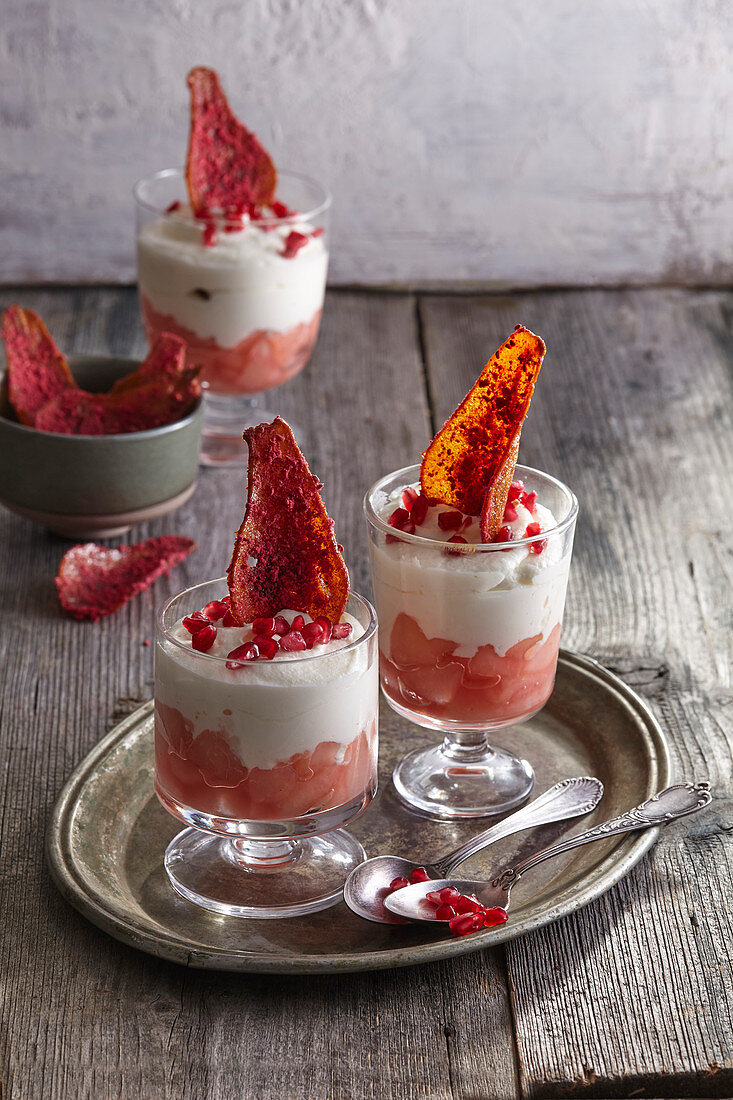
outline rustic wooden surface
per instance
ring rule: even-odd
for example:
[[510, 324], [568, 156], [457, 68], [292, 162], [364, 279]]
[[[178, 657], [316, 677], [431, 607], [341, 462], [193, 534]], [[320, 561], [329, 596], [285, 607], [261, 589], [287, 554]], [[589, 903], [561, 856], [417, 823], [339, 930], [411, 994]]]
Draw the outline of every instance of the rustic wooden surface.
[[[730, 362], [733, 355], [733, 295], [718, 291], [538, 292], [505, 298], [331, 293], [314, 362], [271, 403], [300, 424], [311, 466], [321, 477], [358, 589], [369, 584], [360, 496], [376, 476], [413, 460], [468, 387], [490, 353], [519, 320], [543, 334], [550, 348], [522, 443], [521, 459], [557, 474], [577, 490], [581, 508], [563, 644], [599, 658], [645, 694], [668, 732], [678, 778], [710, 779], [718, 799], [708, 812], [668, 830], [653, 853], [619, 886], [575, 916], [499, 949], [432, 966], [363, 975], [291, 979], [188, 971], [126, 948], [89, 925], [58, 897], [42, 864], [42, 835], [51, 806], [69, 771], [117, 720], [151, 695], [153, 609], [168, 592], [223, 571], [243, 508], [242, 473], [204, 470], [193, 499], [175, 515], [134, 531], [134, 539], [173, 531], [197, 538], [201, 549], [171, 577], [99, 625], [72, 623], [59, 613], [52, 581], [66, 543], [4, 510], [0, 514], [0, 596], [5, 617], [0, 646], [3, 682], [0, 776], [2, 830], [0, 1100], [103, 1098], [353, 1098], [502, 1100], [515, 1097], [723, 1097], [733, 1092], [731, 765], [731, 433]], [[130, 289], [0, 291], [0, 306], [17, 300], [40, 311], [65, 350], [136, 355], [144, 351], [135, 296]]]

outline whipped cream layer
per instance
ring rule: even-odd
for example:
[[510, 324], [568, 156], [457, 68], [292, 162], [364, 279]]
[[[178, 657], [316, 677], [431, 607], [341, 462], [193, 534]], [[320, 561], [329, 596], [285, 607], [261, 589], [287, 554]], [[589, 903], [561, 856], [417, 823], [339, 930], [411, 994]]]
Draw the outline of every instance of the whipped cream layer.
[[[195, 737], [207, 729], [221, 732], [244, 767], [268, 769], [298, 753], [312, 751], [322, 742], [335, 742], [345, 747], [363, 732], [376, 731], [378, 702], [378, 661], [369, 659], [368, 646], [350, 647], [365, 632], [357, 620], [345, 612], [340, 621], [352, 624], [352, 635], [298, 653], [279, 650], [272, 660], [256, 659], [235, 670], [226, 669], [226, 661], [210, 659], [225, 656], [253, 636], [251, 627], [217, 628], [217, 639], [206, 655], [192, 649], [191, 636], [179, 620], [170, 632], [180, 645], [160, 637], [156, 646], [155, 692], [157, 700], [180, 711], [193, 726]], [[279, 613], [291, 622], [297, 612], [286, 609]]]
[[[456, 656], [470, 658], [482, 645], [491, 644], [500, 657], [520, 641], [538, 635], [544, 640], [562, 619], [572, 546], [564, 548], [564, 538], [550, 535], [542, 554], [530, 553], [528, 545], [504, 550], [449, 553], [445, 543], [458, 532], [471, 545], [481, 542], [479, 518], [473, 516], [469, 527], [444, 531], [439, 527], [438, 514], [456, 510], [442, 505], [430, 506], [425, 521], [416, 529], [416, 535], [434, 542], [432, 546], [404, 540], [370, 545], [375, 598], [383, 647], [388, 655], [394, 621], [401, 612], [413, 617], [428, 639], [441, 638], [457, 642]], [[540, 522], [543, 532], [554, 527], [557, 521], [550, 510], [537, 503], [533, 514], [516, 500], [517, 519], [505, 523], [512, 529], [515, 539], [521, 539], [529, 523]], [[386, 522], [393, 510], [402, 504], [400, 490], [376, 503], [375, 511]]]
[[207, 247], [202, 244], [201, 222], [185, 218], [191, 209], [184, 206], [173, 216], [162, 217], [147, 224], [138, 235], [137, 248], [139, 288], [156, 312], [173, 317], [179, 324], [194, 331], [202, 340], [212, 339], [222, 348], [233, 348], [255, 330], [285, 332], [309, 320], [323, 307], [328, 257], [322, 237], [312, 238], [290, 259], [282, 255], [284, 243], [292, 230], [309, 235], [315, 228], [304, 220], [296, 220], [264, 230], [258, 222], [249, 222], [239, 231], [229, 233], [217, 228], [215, 244]]

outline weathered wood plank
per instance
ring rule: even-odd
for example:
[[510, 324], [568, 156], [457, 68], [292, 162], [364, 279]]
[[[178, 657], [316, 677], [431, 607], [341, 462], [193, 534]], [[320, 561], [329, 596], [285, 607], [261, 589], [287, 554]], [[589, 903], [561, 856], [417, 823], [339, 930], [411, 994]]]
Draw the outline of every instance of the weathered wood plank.
[[[4, 511], [0, 515], [0, 594], [7, 627], [0, 634], [0, 661], [5, 684], [0, 741], [4, 883], [0, 912], [3, 929], [0, 1070], [3, 1100], [73, 1100], [77, 1097], [136, 1098], [326, 1097], [431, 1098], [515, 1096], [517, 1083], [506, 974], [499, 952], [416, 970], [321, 979], [285, 979], [188, 972], [122, 946], [84, 922], [53, 890], [42, 862], [42, 837], [48, 812], [68, 773], [108, 728], [152, 691], [152, 654], [142, 643], [152, 635], [154, 609], [168, 592], [223, 571], [242, 512], [243, 473], [203, 470], [194, 498], [175, 515], [133, 531], [134, 539], [174, 531], [196, 537], [200, 548], [181, 568], [106, 621], [95, 625], [70, 622], [58, 610], [52, 579], [67, 543]], [[300, 423], [307, 456], [326, 484], [325, 496], [350, 560], [356, 589], [367, 583], [366, 539], [361, 512], [361, 493], [375, 477], [412, 459], [430, 438], [414, 302], [409, 296], [331, 294], [314, 363], [272, 403]], [[142, 354], [143, 346], [134, 293], [128, 290], [3, 292], [1, 306], [17, 298], [40, 311], [65, 350]]]
[[520, 320], [544, 336], [549, 348], [521, 445], [520, 459], [558, 475], [575, 489], [582, 505], [564, 631], [564, 645], [596, 655], [645, 693], [665, 725], [679, 777], [710, 778], [719, 799], [705, 817], [669, 830], [653, 854], [615, 890], [576, 916], [507, 946], [518, 1039], [522, 1091], [524, 1096], [725, 1096], [733, 1086], [733, 932], [728, 918], [733, 880], [731, 773], [731, 545], [724, 523], [733, 467], [729, 381], [733, 342], [730, 294], [715, 292], [636, 291], [526, 294], [513, 297], [430, 297], [421, 299], [429, 385], [439, 423], [455, 407], [493, 350]]

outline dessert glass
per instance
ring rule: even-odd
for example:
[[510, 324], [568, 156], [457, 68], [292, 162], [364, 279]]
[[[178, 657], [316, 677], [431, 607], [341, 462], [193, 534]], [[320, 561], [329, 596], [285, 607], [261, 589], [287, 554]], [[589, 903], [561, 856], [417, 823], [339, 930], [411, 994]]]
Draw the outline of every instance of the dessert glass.
[[398, 764], [392, 776], [399, 797], [416, 811], [443, 818], [483, 817], [501, 813], [522, 803], [530, 794], [535, 777], [529, 762], [504, 749], [489, 746], [487, 733], [522, 723], [542, 708], [553, 688], [578, 501], [569, 489], [551, 476], [517, 465], [515, 475], [553, 514], [557, 523], [537, 536], [504, 543], [452, 544], [397, 530], [383, 518], [406, 486], [419, 484], [420, 466], [411, 466], [382, 478], [366, 494], [364, 505], [370, 536], [370, 553], [375, 599], [380, 625], [380, 678], [385, 697], [396, 712], [424, 727], [445, 733], [442, 745], [412, 752]]
[[342, 828], [360, 816], [371, 802], [377, 787], [378, 701], [379, 697], [376, 612], [364, 598], [352, 593], [345, 609], [360, 625], [365, 633], [337, 650], [279, 654], [277, 660], [244, 662], [235, 670], [226, 667], [228, 658], [198, 652], [182, 641], [180, 619], [227, 593], [225, 577], [191, 587], [168, 601], [157, 618], [155, 658], [155, 790], [164, 808], [188, 826], [171, 841], [165, 853], [165, 867], [172, 885], [181, 895], [213, 912], [244, 917], [285, 917], [324, 909], [340, 900], [345, 877], [366, 857], [362, 846]]
[[[242, 223], [215, 218], [213, 245], [204, 245], [205, 222], [191, 218], [184, 175], [181, 169], [166, 169], [144, 178], [135, 185], [137, 261], [140, 304], [146, 335], [151, 344], [162, 331], [175, 332], [189, 343], [189, 363], [202, 365], [202, 382], [205, 393], [205, 416], [201, 462], [206, 465], [242, 465], [246, 457], [241, 430], [275, 416], [261, 405], [261, 394], [290, 380], [307, 364], [316, 343], [323, 306], [328, 262], [328, 236], [331, 196], [324, 187], [306, 176], [283, 172], [278, 175], [278, 198], [294, 213]], [[282, 254], [290, 232], [306, 234], [309, 242], [288, 258]]]

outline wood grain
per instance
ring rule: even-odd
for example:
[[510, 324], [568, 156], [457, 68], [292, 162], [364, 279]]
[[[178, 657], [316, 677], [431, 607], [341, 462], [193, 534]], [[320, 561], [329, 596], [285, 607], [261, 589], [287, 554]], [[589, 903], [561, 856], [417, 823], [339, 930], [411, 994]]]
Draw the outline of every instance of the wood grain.
[[722, 522], [730, 495], [733, 448], [729, 386], [733, 342], [730, 295], [716, 292], [636, 291], [615, 293], [582, 291], [489, 298], [431, 297], [421, 300], [429, 384], [439, 422], [449, 414], [494, 349], [520, 321], [541, 334], [549, 347], [520, 447], [520, 460], [558, 475], [576, 491], [581, 507], [564, 629], [564, 644], [597, 657], [646, 695], [669, 735], [678, 778], [710, 779], [717, 797], [712, 811], [664, 833], [654, 853], [617, 888], [579, 914], [507, 946], [524, 1096], [729, 1096], [733, 1081], [733, 931], [728, 917], [733, 881], [731, 774], [731, 529]]

